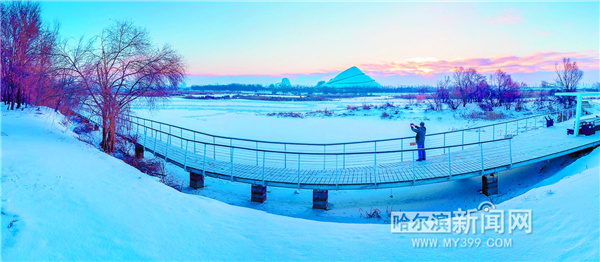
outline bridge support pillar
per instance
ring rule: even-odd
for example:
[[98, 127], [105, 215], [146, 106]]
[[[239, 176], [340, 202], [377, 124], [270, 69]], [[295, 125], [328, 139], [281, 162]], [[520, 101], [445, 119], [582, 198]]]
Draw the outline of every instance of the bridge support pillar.
[[198, 173], [190, 172], [190, 187], [194, 188], [195, 189], [203, 188], [204, 186], [204, 177], [200, 172], [200, 174]]
[[482, 193], [486, 195], [487, 196], [498, 194], [498, 177], [496, 173], [491, 173], [493, 174], [483, 175], [482, 178]]
[[251, 190], [251, 202], [255, 202], [262, 203], [265, 201], [266, 201], [267, 196], [266, 191], [267, 187], [262, 185], [252, 185]]
[[144, 147], [142, 145], [136, 144], [135, 147], [135, 157], [138, 159], [144, 158]]
[[313, 209], [320, 209], [327, 210], [328, 206], [328, 190], [320, 190], [317, 189], [313, 190]]

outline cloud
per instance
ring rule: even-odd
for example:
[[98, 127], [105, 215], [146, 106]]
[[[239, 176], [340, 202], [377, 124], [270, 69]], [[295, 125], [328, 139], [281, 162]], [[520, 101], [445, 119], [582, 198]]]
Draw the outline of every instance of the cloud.
[[[505, 56], [482, 58], [470, 58], [450, 60], [444, 60], [431, 57], [417, 57], [400, 61], [362, 64], [356, 65], [366, 73], [385, 85], [410, 84], [432, 84], [440, 76], [452, 74], [456, 67], [473, 68], [483, 74], [489, 74], [499, 69], [522, 78], [522, 81], [533, 83], [542, 79], [551, 79], [555, 69], [555, 64], [561, 63], [563, 58], [571, 58], [585, 73], [586, 81], [597, 82], [598, 76], [600, 69], [600, 54], [596, 49], [578, 52], [563, 52], [539, 51], [523, 56]], [[275, 74], [253, 74], [231, 75], [205, 74], [192, 74], [188, 75], [191, 84], [236, 83], [248, 83], [267, 84], [280, 82], [283, 77], [291, 79], [293, 84], [314, 85], [319, 81], [323, 80], [327, 81], [344, 70], [354, 65], [348, 65], [344, 68], [326, 69], [303, 73]]]
[[420, 75], [424, 76], [443, 73], [452, 73], [456, 67], [473, 68], [482, 73], [490, 73], [499, 69], [511, 73], [521, 73], [552, 72], [555, 68], [555, 64], [561, 62], [563, 58], [567, 57], [577, 62], [578, 66], [583, 70], [600, 70], [600, 60], [598, 51], [586, 51], [582, 52], [536, 52], [532, 54], [524, 56], [507, 56], [491, 58], [471, 58], [455, 60], [423, 59], [409, 59], [398, 62], [383, 63], [375, 64], [363, 64], [358, 67], [375, 76], [386, 76], [397, 75], [401, 76], [410, 75]]
[[525, 21], [523, 17], [516, 11], [512, 10], [503, 10], [500, 14], [486, 21], [486, 23], [491, 25], [510, 24], [517, 24], [521, 23]]

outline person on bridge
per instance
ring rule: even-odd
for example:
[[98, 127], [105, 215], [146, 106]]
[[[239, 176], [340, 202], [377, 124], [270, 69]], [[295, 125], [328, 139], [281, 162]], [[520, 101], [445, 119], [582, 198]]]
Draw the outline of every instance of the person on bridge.
[[[425, 140], [426, 134], [426, 130], [425, 123], [421, 122], [419, 127], [411, 123], [411, 127], [412, 131], [416, 133], [416, 140], [417, 148], [419, 149], [423, 149], [424, 147]], [[422, 161], [426, 160], [426, 157], [425, 150], [419, 150], [418, 153], [418, 159], [415, 161]]]

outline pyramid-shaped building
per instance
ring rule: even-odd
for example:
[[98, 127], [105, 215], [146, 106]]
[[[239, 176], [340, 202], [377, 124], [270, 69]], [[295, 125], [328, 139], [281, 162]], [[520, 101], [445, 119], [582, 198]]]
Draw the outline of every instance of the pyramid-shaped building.
[[342, 72], [332, 79], [323, 85], [321, 86], [339, 88], [343, 87], [381, 87], [383, 86], [374, 80], [374, 79], [367, 75], [358, 68], [354, 66]]

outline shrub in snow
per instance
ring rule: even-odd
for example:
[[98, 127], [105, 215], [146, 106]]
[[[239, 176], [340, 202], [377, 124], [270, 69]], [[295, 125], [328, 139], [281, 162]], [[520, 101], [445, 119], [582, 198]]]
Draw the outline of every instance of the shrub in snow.
[[504, 119], [507, 117], [504, 113], [500, 112], [499, 113], [495, 112], [481, 112], [472, 111], [468, 112], [465, 112], [461, 113], [461, 116], [466, 119], [481, 120], [495, 120]]
[[299, 118], [303, 118], [303, 115], [301, 113], [289, 112], [281, 112], [277, 113], [268, 113], [265, 115], [269, 116], [286, 117]]
[[[381, 219], [382, 216], [381, 215], [382, 213], [380, 209], [376, 208], [372, 208], [368, 211], [366, 211], [366, 212], [361, 209], [359, 209], [360, 215], [361, 218], [365, 218], [369, 219], [374, 218]], [[364, 215], [363, 213], [364, 211]]]
[[383, 112], [381, 116], [382, 119], [389, 118], [390, 118], [390, 116], [387, 112]]
[[387, 102], [385, 103], [378, 107], [378, 108], [383, 109], [391, 108], [395, 108], [395, 105], [393, 103]]
[[493, 110], [492, 106], [488, 105], [489, 104], [480, 103], [479, 106], [482, 110], [487, 112], [492, 111], [493, 111]]

